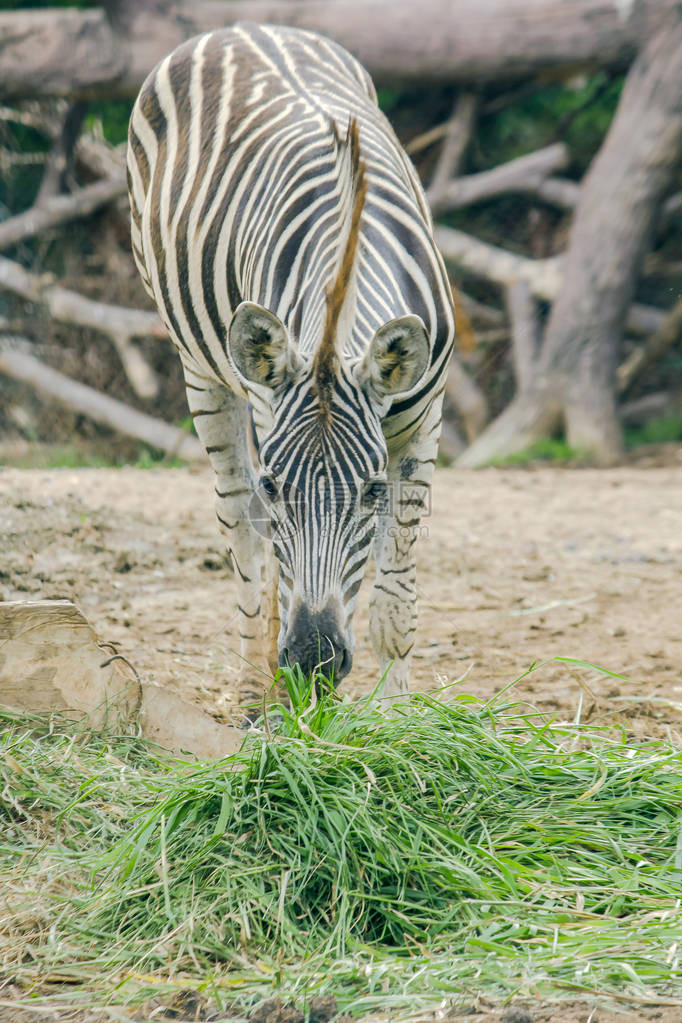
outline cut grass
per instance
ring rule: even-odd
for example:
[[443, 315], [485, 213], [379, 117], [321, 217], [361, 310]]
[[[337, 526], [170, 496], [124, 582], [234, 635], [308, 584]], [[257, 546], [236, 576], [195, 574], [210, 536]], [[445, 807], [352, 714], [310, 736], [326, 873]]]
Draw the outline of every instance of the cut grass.
[[394, 1015], [483, 993], [499, 999], [518, 994], [551, 997], [582, 992], [638, 1000], [682, 997], [682, 970], [677, 947], [682, 931], [682, 751], [660, 741], [629, 746], [621, 735], [555, 724], [518, 705], [486, 704], [464, 694], [447, 700], [417, 693], [387, 716], [368, 701], [310, 700], [310, 687], [295, 673], [286, 673], [295, 711], [282, 710], [278, 731], [251, 732], [239, 754], [217, 763], [169, 762], [137, 740], [92, 735], [54, 718], [49, 725], [5, 716], [1, 751], [5, 785], [0, 797], [0, 866], [4, 908], [0, 925], [5, 967], [22, 986], [60, 981], [75, 985], [70, 1001], [134, 1002], [190, 985], [237, 1011], [275, 994], [304, 1007], [312, 995], [330, 993], [351, 1013], [382, 1010]]

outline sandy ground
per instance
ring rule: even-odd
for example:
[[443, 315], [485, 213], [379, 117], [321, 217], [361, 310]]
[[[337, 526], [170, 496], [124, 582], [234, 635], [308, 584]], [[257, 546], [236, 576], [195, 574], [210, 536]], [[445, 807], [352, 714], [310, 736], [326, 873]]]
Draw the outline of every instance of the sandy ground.
[[[536, 662], [547, 662], [517, 683], [513, 693], [564, 720], [622, 721], [631, 735], [667, 735], [682, 746], [682, 451], [676, 451], [658, 468], [625, 467], [604, 471], [545, 468], [468, 472], [439, 469], [419, 555], [420, 621], [413, 676], [413, 688], [430, 689], [461, 678], [461, 690], [489, 698]], [[234, 686], [238, 667], [235, 585], [213, 517], [211, 473], [203, 470], [0, 470], [0, 599], [71, 599], [80, 606], [103, 640], [116, 642], [141, 675], [178, 690], [221, 718], [235, 718]], [[558, 1020], [568, 1023], [618, 1023], [639, 1019], [682, 1022], [682, 1007], [629, 1007], [625, 1015], [576, 1002], [572, 1005], [533, 1005], [526, 1020], [508, 1018], [505, 1023]], [[344, 685], [351, 693], [365, 693], [377, 680], [376, 662], [366, 632], [368, 588], [364, 586], [356, 619], [357, 646], [352, 674]], [[557, 655], [589, 661], [628, 677], [629, 682], [552, 660]], [[476, 1014], [451, 1017], [469, 1023], [505, 1021], [502, 1010], [480, 1006]], [[0, 1023], [34, 1021], [4, 1005], [0, 993]]]

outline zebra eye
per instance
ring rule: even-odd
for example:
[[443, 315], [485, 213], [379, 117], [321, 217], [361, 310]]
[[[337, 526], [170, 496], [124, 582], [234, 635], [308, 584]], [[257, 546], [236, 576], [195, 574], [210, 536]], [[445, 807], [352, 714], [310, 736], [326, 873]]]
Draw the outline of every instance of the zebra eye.
[[260, 481], [260, 486], [264, 493], [270, 500], [274, 500], [278, 494], [278, 487], [274, 479], [270, 476], [263, 476]]
[[374, 480], [365, 487], [363, 494], [363, 501], [367, 503], [376, 503], [385, 498], [387, 491], [387, 485], [385, 481], [381, 480]]

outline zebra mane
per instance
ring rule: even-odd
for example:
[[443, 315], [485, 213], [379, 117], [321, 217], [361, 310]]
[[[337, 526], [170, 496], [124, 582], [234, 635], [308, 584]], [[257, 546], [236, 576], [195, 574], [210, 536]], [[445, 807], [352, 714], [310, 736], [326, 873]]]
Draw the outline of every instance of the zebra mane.
[[324, 328], [321, 340], [313, 358], [313, 377], [323, 413], [329, 412], [335, 369], [338, 361], [337, 338], [340, 319], [351, 288], [361, 219], [367, 192], [366, 166], [360, 155], [360, 144], [358, 124], [355, 117], [350, 117], [346, 140], [336, 140], [339, 148], [339, 170], [342, 182], [340, 200], [342, 207], [342, 227], [341, 236], [343, 247], [333, 282], [326, 290], [326, 311]]

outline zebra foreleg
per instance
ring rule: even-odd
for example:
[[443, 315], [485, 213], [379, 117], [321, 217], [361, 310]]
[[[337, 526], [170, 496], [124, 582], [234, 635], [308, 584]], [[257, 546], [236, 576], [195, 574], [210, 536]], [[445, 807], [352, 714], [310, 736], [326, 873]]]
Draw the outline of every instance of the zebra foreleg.
[[[256, 716], [271, 688], [271, 671], [277, 662], [276, 639], [278, 622], [272, 623], [273, 607], [276, 615], [276, 574], [272, 569], [271, 543], [263, 537], [251, 521], [250, 510], [254, 492], [254, 474], [249, 446], [249, 420], [247, 403], [228, 388], [185, 369], [188, 401], [198, 434], [207, 451], [215, 475], [216, 513], [233, 565], [238, 589], [237, 614], [240, 638], [240, 664], [238, 672], [238, 702], [250, 718]], [[273, 628], [275, 637], [274, 658], [272, 647]]]
[[379, 695], [384, 698], [401, 696], [409, 690], [411, 659], [417, 624], [417, 607], [416, 562], [417, 542], [423, 531], [421, 519], [429, 511], [431, 482], [437, 451], [437, 442], [440, 429], [440, 403], [436, 404], [419, 434], [389, 462], [387, 508], [378, 517], [375, 544], [376, 576], [370, 600], [370, 633], [384, 679]]

